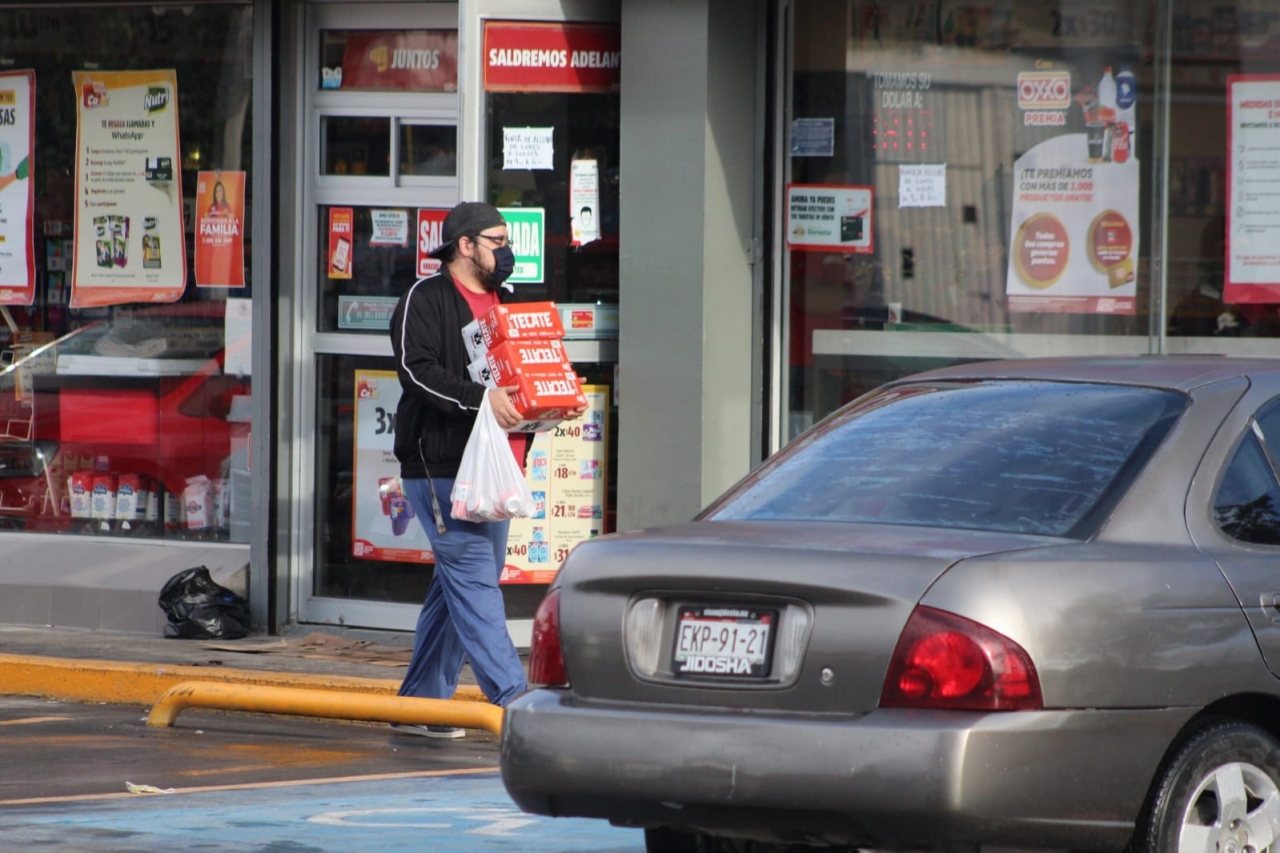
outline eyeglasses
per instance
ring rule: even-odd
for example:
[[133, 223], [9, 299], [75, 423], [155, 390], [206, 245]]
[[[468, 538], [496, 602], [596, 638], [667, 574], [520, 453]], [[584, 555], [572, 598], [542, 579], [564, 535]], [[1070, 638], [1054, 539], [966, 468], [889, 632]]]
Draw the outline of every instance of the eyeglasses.
[[481, 238], [492, 242], [497, 247], [503, 247], [509, 244], [509, 237], [505, 235], [491, 235], [482, 233], [476, 235], [477, 240]]

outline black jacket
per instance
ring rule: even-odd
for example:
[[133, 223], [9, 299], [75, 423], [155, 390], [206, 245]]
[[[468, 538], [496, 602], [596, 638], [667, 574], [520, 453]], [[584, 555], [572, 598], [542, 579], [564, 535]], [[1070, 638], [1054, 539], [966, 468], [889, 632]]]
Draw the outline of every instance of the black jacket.
[[[437, 275], [418, 281], [401, 296], [391, 319], [391, 341], [402, 392], [396, 415], [394, 449], [403, 478], [455, 477], [486, 387], [469, 378], [467, 354], [461, 329], [472, 320], [471, 309], [444, 267]], [[499, 302], [509, 302], [512, 296], [506, 288], [498, 288]]]

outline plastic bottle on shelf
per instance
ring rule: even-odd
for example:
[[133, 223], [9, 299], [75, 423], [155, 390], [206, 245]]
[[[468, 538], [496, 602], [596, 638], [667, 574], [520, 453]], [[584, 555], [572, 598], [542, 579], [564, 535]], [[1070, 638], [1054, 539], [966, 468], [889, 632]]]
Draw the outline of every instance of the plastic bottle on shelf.
[[[1097, 88], [1099, 109], [1104, 120], [1109, 116], [1114, 119], [1117, 102], [1117, 82], [1110, 66], [1106, 66]], [[1111, 113], [1105, 112], [1109, 108]]]
[[1103, 161], [1108, 162], [1113, 159], [1113, 144], [1115, 140], [1115, 131], [1114, 124], [1116, 120], [1117, 104], [1117, 84], [1110, 66], [1106, 66], [1097, 87], [1099, 114], [1100, 120], [1108, 126], [1104, 139], [1102, 154]]
[[1130, 68], [1125, 65], [1116, 78], [1116, 120], [1117, 126], [1123, 125], [1128, 144], [1127, 148], [1129, 156], [1136, 151], [1136, 110], [1137, 88], [1136, 77]]

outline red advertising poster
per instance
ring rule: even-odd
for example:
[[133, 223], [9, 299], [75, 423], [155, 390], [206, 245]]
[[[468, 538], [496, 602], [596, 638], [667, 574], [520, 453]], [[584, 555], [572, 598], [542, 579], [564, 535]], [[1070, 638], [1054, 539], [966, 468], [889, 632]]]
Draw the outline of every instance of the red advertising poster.
[[352, 31], [347, 34], [339, 88], [343, 90], [457, 92], [457, 32], [453, 30], [417, 30], [413, 31]]
[[329, 208], [328, 277], [334, 279], [352, 279], [354, 225], [354, 208]]
[[489, 91], [533, 92], [602, 93], [617, 91], [620, 84], [620, 28], [615, 25], [486, 21], [484, 32], [484, 88]]
[[30, 305], [34, 302], [36, 275], [33, 236], [34, 187], [33, 170], [34, 147], [35, 71], [17, 71], [0, 74], [0, 305]]
[[437, 248], [442, 242], [443, 223], [448, 210], [418, 209], [418, 218], [416, 260], [417, 276], [422, 278], [434, 275], [440, 269], [441, 261], [428, 257], [428, 253]]
[[[243, 241], [245, 172], [198, 172], [196, 191], [196, 214], [195, 267], [197, 285], [204, 287], [243, 287], [245, 283], [244, 270], [244, 245]], [[150, 247], [145, 235], [143, 241], [144, 264], [149, 251], [154, 250], [158, 253], [158, 246]]]

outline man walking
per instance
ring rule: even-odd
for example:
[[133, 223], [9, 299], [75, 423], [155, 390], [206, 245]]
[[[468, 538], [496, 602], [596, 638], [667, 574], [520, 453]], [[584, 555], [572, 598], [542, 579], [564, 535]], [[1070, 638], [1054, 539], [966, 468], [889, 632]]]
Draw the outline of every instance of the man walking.
[[[503, 706], [527, 688], [523, 667], [506, 627], [504, 601], [498, 584], [506, 556], [508, 521], [478, 523], [454, 520], [449, 514], [450, 496], [464, 449], [483, 398], [487, 394], [498, 423], [506, 429], [521, 421], [505, 389], [490, 389], [469, 379], [462, 326], [510, 296], [502, 285], [515, 266], [506, 223], [496, 208], [480, 202], [465, 202], [452, 209], [443, 223], [443, 244], [430, 254], [443, 262], [438, 274], [414, 283], [400, 299], [391, 320], [391, 339], [402, 391], [396, 415], [395, 454], [400, 463], [404, 491], [430, 540], [435, 557], [434, 577], [417, 622], [413, 656], [399, 695], [447, 699], [453, 696], [464, 660], [469, 660], [482, 690], [492, 703]], [[464, 729], [438, 726], [401, 726], [400, 730], [433, 737], [463, 737]], [[522, 468], [530, 436], [515, 432], [509, 438]]]

